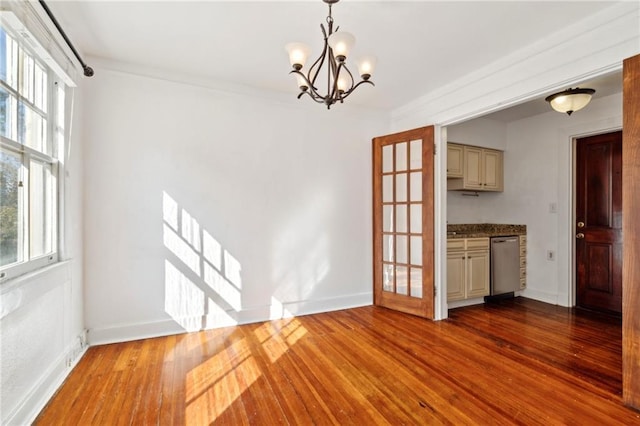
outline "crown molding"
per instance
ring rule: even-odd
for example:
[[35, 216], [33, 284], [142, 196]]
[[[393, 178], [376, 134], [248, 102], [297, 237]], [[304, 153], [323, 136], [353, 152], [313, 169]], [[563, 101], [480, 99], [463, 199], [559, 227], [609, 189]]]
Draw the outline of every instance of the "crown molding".
[[640, 17], [640, 4], [633, 2], [620, 2], [596, 14], [590, 16], [471, 73], [392, 111], [393, 129], [414, 127], [428, 123], [451, 124], [511, 106], [538, 97], [543, 93], [564, 88], [564, 86], [621, 69], [623, 58], [640, 52], [640, 29], [637, 24]]
[[[307, 102], [297, 99], [295, 92], [284, 92], [273, 90], [261, 89], [228, 81], [224, 81], [204, 76], [175, 71], [156, 67], [113, 60], [95, 56], [88, 56], [87, 59], [94, 69], [146, 78], [203, 89], [217, 94], [221, 96], [241, 97], [252, 100], [261, 100], [265, 102], [279, 104], [283, 107], [313, 111], [326, 110], [314, 102]], [[345, 104], [330, 111], [342, 110], [348, 114], [380, 117], [382, 115], [390, 121], [390, 111], [383, 109], [353, 104]], [[96, 71], [97, 80], [99, 80], [99, 76]]]

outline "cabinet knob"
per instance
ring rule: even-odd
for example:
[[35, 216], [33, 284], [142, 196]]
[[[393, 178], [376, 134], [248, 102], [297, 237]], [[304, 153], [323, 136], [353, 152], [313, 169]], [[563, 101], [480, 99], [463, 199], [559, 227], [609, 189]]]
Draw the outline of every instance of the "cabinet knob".
[[584, 233], [578, 233], [576, 236], [577, 239], [584, 239], [585, 237]]

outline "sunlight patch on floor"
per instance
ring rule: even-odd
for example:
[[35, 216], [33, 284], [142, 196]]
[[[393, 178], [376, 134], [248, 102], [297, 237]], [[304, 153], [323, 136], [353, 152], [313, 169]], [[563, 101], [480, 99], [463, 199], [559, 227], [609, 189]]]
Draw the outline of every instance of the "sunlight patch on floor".
[[245, 339], [233, 343], [233, 344], [205, 362], [199, 365], [188, 373], [186, 380], [186, 398], [187, 402], [185, 416], [186, 424], [209, 424], [214, 421], [242, 395], [262, 374], [258, 365]]
[[[297, 343], [300, 338], [307, 334], [306, 328], [295, 318], [274, 322], [268, 322], [263, 324], [253, 332], [256, 337], [261, 343], [264, 352], [271, 363], [275, 363], [283, 354], [287, 352], [290, 347]], [[278, 329], [278, 325], [284, 322], [284, 326]]]

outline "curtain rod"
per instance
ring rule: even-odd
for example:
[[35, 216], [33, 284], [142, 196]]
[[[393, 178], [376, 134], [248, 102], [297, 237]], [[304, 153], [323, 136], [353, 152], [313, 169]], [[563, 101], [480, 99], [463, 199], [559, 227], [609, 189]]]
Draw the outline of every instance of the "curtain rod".
[[39, 2], [46, 12], [49, 17], [72, 51], [82, 66], [86, 77], [90, 77], [94, 75], [94, 70], [84, 62], [62, 28], [57, 20], [54, 16], [49, 8], [46, 4], [44, 0], [39, 0]]

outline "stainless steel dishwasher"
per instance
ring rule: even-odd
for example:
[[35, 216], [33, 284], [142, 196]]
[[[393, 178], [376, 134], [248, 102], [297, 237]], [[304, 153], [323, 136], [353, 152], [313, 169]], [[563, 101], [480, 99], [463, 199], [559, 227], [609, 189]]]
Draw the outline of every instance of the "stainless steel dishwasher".
[[518, 236], [509, 236], [505, 237], [495, 237], [491, 238], [491, 250], [490, 254], [491, 274], [491, 296], [497, 296], [502, 295], [507, 297], [512, 293], [519, 290], [520, 280], [519, 249], [519, 240]]

